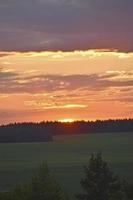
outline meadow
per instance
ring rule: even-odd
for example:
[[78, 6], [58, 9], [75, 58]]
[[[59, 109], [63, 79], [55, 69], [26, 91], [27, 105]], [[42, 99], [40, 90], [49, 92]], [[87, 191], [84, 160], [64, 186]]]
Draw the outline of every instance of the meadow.
[[0, 144], [0, 190], [5, 191], [19, 183], [25, 182], [29, 180], [31, 176], [37, 168], [43, 161], [47, 161], [49, 167], [52, 173], [68, 194], [72, 195], [80, 190], [80, 180], [83, 175], [83, 166], [88, 164], [90, 155], [93, 153], [102, 152], [104, 160], [108, 161], [115, 172], [123, 178], [126, 178], [128, 181], [133, 182], [133, 133], [109, 133], [107, 134], [69, 135], [65, 136], [56, 136], [53, 142], [43, 143], [24, 143]]

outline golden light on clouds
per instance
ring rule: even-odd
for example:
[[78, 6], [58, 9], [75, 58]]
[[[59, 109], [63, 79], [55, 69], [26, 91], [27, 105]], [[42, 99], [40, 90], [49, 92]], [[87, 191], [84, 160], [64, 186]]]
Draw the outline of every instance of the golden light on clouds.
[[119, 52], [115, 50], [88, 50], [86, 51], [76, 51], [66, 52], [60, 51], [54, 52], [50, 51], [34, 52], [1, 52], [0, 55], [0, 64], [6, 69], [11, 69], [18, 72], [28, 74], [32, 74], [34, 75], [38, 73], [53, 74], [74, 74], [99, 73], [104, 72], [108, 70], [114, 70], [112, 71], [119, 70], [131, 70], [133, 67], [132, 65], [133, 61], [133, 54], [132, 52], [128, 53], [123, 52]]
[[132, 108], [133, 80], [133, 53], [119, 52], [115, 50], [104, 50], [73, 51], [69, 52], [56, 51], [56, 52], [10, 52], [0, 52], [0, 115], [1, 123], [5, 123], [15, 121], [36, 121], [47, 120], [72, 119], [80, 120], [97, 119], [133, 117]]

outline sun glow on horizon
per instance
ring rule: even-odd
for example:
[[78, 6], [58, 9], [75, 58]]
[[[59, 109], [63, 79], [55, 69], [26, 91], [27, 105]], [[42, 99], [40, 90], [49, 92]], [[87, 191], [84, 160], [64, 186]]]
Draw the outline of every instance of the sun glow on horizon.
[[65, 123], [73, 123], [75, 120], [71, 118], [67, 118], [65, 119], [59, 119], [58, 122]]
[[81, 120], [91, 120], [117, 118], [132, 118], [133, 116], [132, 107], [133, 109], [132, 101], [133, 83], [132, 85], [133, 77], [133, 52], [128, 53], [115, 50], [95, 50], [70, 51], [50, 51], [10, 52], [0, 51], [0, 124], [4, 124], [27, 121], [58, 121], [64, 123], [72, 123]]

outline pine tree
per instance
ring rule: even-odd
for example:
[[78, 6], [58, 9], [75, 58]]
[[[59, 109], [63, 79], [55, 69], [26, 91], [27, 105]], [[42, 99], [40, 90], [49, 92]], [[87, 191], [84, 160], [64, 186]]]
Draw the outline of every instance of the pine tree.
[[126, 200], [125, 194], [122, 188], [122, 185], [120, 179], [111, 171], [109, 166], [107, 162], [103, 161], [102, 156], [99, 152], [96, 156], [92, 155], [90, 159], [89, 164], [88, 166], [84, 167], [85, 175], [86, 175], [84, 179], [81, 180], [81, 185], [84, 191], [84, 193], [75, 195], [77, 196], [75, 197], [80, 200]]
[[6, 193], [1, 194], [0, 196], [0, 200], [68, 200], [68, 198], [65, 194], [64, 192], [56, 181], [51, 174], [46, 163], [44, 163], [40, 166], [39, 171], [38, 169], [30, 182], [26, 184], [18, 185], [13, 189]]
[[66, 195], [65, 197], [64, 193], [61, 188], [52, 176], [49, 171], [47, 164], [43, 163], [38, 171], [35, 176], [33, 176], [31, 184], [31, 190], [30, 194], [31, 194], [30, 200], [64, 200], [66, 199]]

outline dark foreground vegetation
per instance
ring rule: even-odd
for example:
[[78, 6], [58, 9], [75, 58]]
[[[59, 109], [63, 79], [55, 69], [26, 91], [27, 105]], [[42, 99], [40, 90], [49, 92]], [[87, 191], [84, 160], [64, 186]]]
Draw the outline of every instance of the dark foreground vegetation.
[[83, 189], [83, 192], [76, 194], [76, 198], [79, 200], [132, 200], [133, 198], [133, 185], [131, 184], [130, 184], [124, 180], [122, 180], [116, 175], [114, 173], [110, 168], [109, 164], [107, 162], [103, 161], [102, 157], [100, 153], [99, 152], [96, 156], [92, 155], [89, 162], [89, 165], [84, 167], [85, 176], [81, 181], [81, 185]]
[[[104, 161], [103, 160], [101, 154], [97, 153], [99, 154], [93, 155], [91, 157], [88, 166], [84, 167], [85, 174], [83, 179], [81, 179], [81, 184], [82, 188], [80, 193], [76, 194], [75, 195], [78, 200], [133, 200], [133, 185], [130, 184], [125, 181], [121, 180], [118, 176], [116, 176], [110, 168], [108, 163]], [[34, 175], [29, 183], [16, 186], [15, 188], [9, 191], [0, 193], [0, 200], [68, 200], [69, 198], [58, 184], [50, 173], [48, 168], [46, 164], [42, 164], [38, 171]]]
[[31, 123], [18, 123], [0, 126], [0, 141], [1, 143], [8, 142], [43, 142], [52, 141], [52, 137], [53, 135], [78, 134], [101, 133], [105, 133], [128, 132], [133, 132], [133, 119], [125, 119], [121, 120], [108, 120], [102, 121], [98, 120], [94, 122], [92, 121], [87, 121], [89, 122], [83, 121], [78, 121], [71, 123], [51, 122]]
[[48, 168], [46, 164], [42, 164], [39, 169], [32, 178], [30, 182], [26, 184], [18, 185], [13, 189], [9, 191], [0, 193], [0, 200], [67, 200], [67, 197], [59, 185], [50, 173]]

